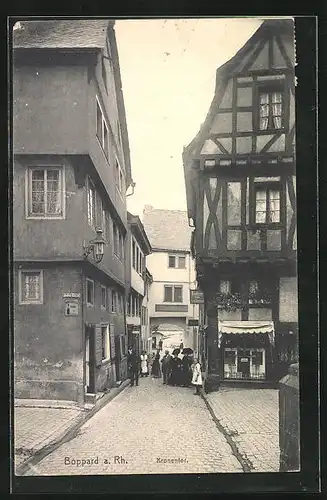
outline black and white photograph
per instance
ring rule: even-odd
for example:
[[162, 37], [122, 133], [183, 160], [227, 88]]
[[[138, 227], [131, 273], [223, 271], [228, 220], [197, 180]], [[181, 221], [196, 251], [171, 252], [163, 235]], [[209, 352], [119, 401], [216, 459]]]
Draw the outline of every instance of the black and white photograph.
[[297, 244], [296, 93], [296, 42], [294, 17], [163, 18], [133, 19], [48, 17], [17, 20], [12, 27], [13, 277], [13, 364], [14, 476], [73, 476], [288, 472], [300, 472], [300, 412]]

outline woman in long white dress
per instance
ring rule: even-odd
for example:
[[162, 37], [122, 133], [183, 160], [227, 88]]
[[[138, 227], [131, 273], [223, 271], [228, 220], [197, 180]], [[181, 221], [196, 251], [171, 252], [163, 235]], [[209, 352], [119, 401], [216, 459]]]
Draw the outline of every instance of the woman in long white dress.
[[145, 351], [143, 351], [140, 357], [141, 359], [141, 377], [146, 376], [148, 376], [148, 357]]
[[196, 389], [195, 395], [200, 395], [201, 393], [201, 389], [203, 381], [202, 380], [202, 375], [201, 366], [198, 359], [195, 359], [194, 362], [192, 369], [193, 374], [192, 379], [192, 385], [194, 385]]

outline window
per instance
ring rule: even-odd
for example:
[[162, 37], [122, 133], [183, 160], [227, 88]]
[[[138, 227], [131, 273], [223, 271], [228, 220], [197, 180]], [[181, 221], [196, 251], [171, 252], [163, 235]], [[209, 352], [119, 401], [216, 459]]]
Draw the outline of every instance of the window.
[[185, 268], [186, 258], [184, 257], [179, 257], [178, 260], [178, 268], [183, 268], [183, 269]]
[[118, 229], [115, 223], [113, 221], [113, 233], [114, 247], [114, 251], [115, 255], [118, 255]]
[[102, 221], [101, 226], [103, 233], [103, 238], [106, 239], [107, 237], [107, 225], [106, 220], [107, 216], [106, 212], [102, 207]]
[[176, 268], [185, 269], [186, 261], [186, 260], [185, 256], [177, 256], [169, 255], [168, 258], [168, 267], [171, 268]]
[[105, 219], [104, 226], [105, 230], [104, 231], [104, 236], [109, 243], [110, 239], [110, 216], [109, 212], [105, 211]]
[[109, 312], [111, 309], [111, 301], [110, 288], [107, 288], [106, 296], [107, 300], [107, 303], [106, 308]]
[[103, 121], [102, 112], [99, 104], [97, 100], [96, 102], [96, 112], [97, 124], [96, 133], [99, 140], [102, 145], [103, 127]]
[[276, 129], [281, 129], [283, 125], [283, 102], [282, 93], [279, 89], [275, 89], [279, 91], [274, 91], [262, 89], [259, 94], [259, 130]]
[[64, 171], [62, 167], [39, 166], [41, 167], [31, 167], [28, 169], [27, 188], [27, 217], [56, 218], [64, 218], [64, 202], [65, 198], [64, 187]]
[[97, 99], [96, 102], [96, 118], [97, 122], [96, 127], [96, 134], [101, 145], [108, 160], [109, 148], [109, 136], [108, 127], [106, 122], [100, 105]]
[[168, 266], [171, 268], [175, 268], [176, 266], [176, 257], [174, 256], [169, 256], [169, 262]]
[[20, 304], [43, 304], [43, 272], [34, 270], [19, 271], [19, 300]]
[[111, 311], [114, 313], [118, 312], [117, 311], [117, 294], [115, 290], [112, 290], [111, 295]]
[[86, 296], [87, 304], [90, 305], [94, 305], [94, 281], [87, 278], [86, 281]]
[[164, 289], [164, 302], [183, 302], [182, 291], [183, 287], [179, 285], [166, 286], [165, 284]]
[[280, 223], [280, 189], [277, 187], [257, 185], [255, 188], [255, 223], [259, 224], [263, 224]]
[[102, 350], [102, 361], [106, 361], [106, 360], [110, 359], [110, 340], [109, 329], [108, 325], [104, 326], [101, 326], [101, 330]]
[[132, 240], [132, 263], [134, 270], [136, 267], [136, 246], [134, 240]]
[[88, 223], [94, 228], [95, 228], [96, 222], [96, 194], [95, 189], [90, 179], [88, 177], [87, 190], [87, 205]]
[[102, 77], [105, 88], [107, 93], [108, 93], [107, 81], [107, 77], [106, 70], [104, 62], [104, 57], [101, 58], [102, 72]]
[[220, 281], [220, 293], [226, 295], [230, 293], [231, 293], [231, 282], [229, 281], [224, 280]]
[[107, 126], [105, 122], [103, 122], [104, 129], [103, 144], [104, 151], [107, 158], [108, 158], [108, 130]]
[[122, 194], [124, 193], [125, 186], [125, 182], [123, 172], [116, 156], [115, 165], [115, 169], [116, 183], [118, 191]]
[[107, 302], [106, 291], [106, 287], [102, 286], [101, 287], [101, 308], [106, 309]]

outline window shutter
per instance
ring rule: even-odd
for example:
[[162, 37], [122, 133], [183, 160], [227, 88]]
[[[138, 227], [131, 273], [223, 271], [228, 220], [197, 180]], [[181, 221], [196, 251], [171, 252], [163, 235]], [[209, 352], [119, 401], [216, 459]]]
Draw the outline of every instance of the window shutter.
[[100, 366], [102, 361], [102, 332], [101, 327], [100, 325], [96, 325], [95, 328], [95, 352], [96, 366]]
[[110, 355], [111, 359], [114, 359], [116, 355], [115, 344], [114, 326], [114, 324], [110, 324]]

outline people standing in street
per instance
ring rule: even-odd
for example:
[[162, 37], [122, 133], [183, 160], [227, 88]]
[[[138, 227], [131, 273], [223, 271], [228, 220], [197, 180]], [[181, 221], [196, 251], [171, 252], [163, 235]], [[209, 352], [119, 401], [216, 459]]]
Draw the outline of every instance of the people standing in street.
[[142, 351], [140, 359], [141, 359], [141, 377], [146, 376], [148, 376], [149, 371], [148, 368], [148, 357], [146, 351]]
[[169, 378], [171, 373], [171, 355], [170, 355], [168, 350], [165, 350], [165, 353], [161, 361], [162, 365], [163, 380], [163, 384], [167, 384]]
[[160, 351], [158, 350], [155, 356], [155, 358], [152, 365], [152, 369], [151, 373], [152, 377], [156, 378], [160, 378], [161, 376], [161, 372], [159, 360], [160, 360]]
[[202, 380], [202, 375], [201, 366], [198, 359], [196, 358], [195, 357], [194, 362], [192, 369], [193, 374], [192, 379], [192, 385], [194, 385], [196, 390], [194, 394], [196, 395], [200, 395], [201, 394]]
[[181, 361], [176, 351], [174, 355], [173, 353], [173, 357], [171, 360], [171, 372], [170, 376], [168, 380], [168, 384], [173, 386], [177, 386], [181, 385], [181, 374], [182, 374], [181, 370], [182, 366]]
[[185, 387], [189, 387], [192, 377], [192, 373], [191, 362], [189, 357], [186, 353], [183, 357], [182, 362], [182, 385]]
[[181, 353], [184, 347], [183, 340], [182, 338], [180, 343], [180, 347]]
[[139, 383], [140, 363], [140, 358], [136, 352], [135, 348], [131, 347], [130, 345], [128, 352], [128, 358], [127, 360], [128, 364], [128, 368], [130, 381], [130, 385], [134, 387], [134, 382], [138, 387]]
[[161, 338], [159, 341], [159, 350], [161, 351], [163, 347], [163, 342]]

